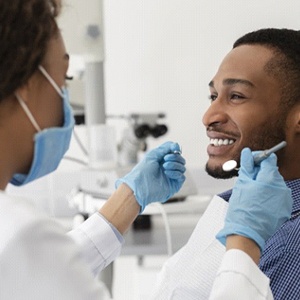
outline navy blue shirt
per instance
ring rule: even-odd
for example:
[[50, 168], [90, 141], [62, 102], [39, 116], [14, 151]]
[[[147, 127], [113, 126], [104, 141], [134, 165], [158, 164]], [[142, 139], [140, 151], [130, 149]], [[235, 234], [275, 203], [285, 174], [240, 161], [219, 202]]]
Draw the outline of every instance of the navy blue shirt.
[[[270, 286], [275, 300], [287, 300], [300, 299], [300, 179], [296, 179], [298, 180], [286, 181], [287, 186], [291, 188], [293, 201], [292, 217], [287, 221], [277, 230], [273, 236], [266, 241], [266, 244], [259, 263], [259, 267], [270, 279]], [[231, 194], [231, 190], [218, 195], [228, 202]]]

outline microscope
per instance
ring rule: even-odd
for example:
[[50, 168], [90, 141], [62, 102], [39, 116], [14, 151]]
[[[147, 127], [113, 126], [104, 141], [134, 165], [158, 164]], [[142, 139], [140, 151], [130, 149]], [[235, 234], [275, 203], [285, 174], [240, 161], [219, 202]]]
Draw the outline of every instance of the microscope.
[[146, 139], [149, 137], [157, 138], [165, 134], [168, 130], [167, 125], [158, 123], [159, 119], [165, 118], [165, 114], [161, 113], [155, 113], [141, 114], [133, 113], [128, 116], [129, 126], [124, 130], [121, 142], [118, 146], [118, 164], [121, 168], [128, 167], [132, 167], [138, 163], [138, 153], [141, 151], [147, 151], [147, 146]]
[[[127, 174], [139, 161], [139, 155], [147, 150], [147, 138], [157, 138], [165, 134], [168, 130], [167, 126], [158, 121], [166, 117], [164, 113], [133, 113], [128, 115], [114, 116], [106, 116], [107, 119], [124, 119], [129, 122], [122, 134], [120, 141], [116, 146], [116, 162], [105, 167], [105, 162], [88, 166], [88, 167], [81, 171], [78, 189], [84, 193], [100, 199], [107, 199], [115, 190], [115, 186], [114, 184], [117, 179]], [[107, 149], [101, 149], [103, 152], [112, 151], [112, 145], [110, 144]], [[96, 135], [97, 131], [93, 136], [95, 144], [99, 139]], [[108, 157], [110, 153], [104, 154], [103, 157]], [[89, 153], [90, 158], [96, 156]], [[103, 147], [106, 147], [104, 143]]]

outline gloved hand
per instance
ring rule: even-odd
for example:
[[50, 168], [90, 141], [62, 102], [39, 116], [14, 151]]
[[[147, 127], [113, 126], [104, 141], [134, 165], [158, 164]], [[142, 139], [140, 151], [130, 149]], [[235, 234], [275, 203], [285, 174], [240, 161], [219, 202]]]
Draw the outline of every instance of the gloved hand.
[[264, 248], [265, 242], [286, 220], [290, 218], [292, 209], [292, 204], [291, 191], [285, 184], [283, 178], [278, 171], [277, 164], [277, 158], [275, 154], [272, 154], [257, 166], [254, 165], [253, 156], [249, 148], [244, 148], [241, 154], [241, 166], [236, 184], [235, 184], [229, 201], [229, 205], [225, 221], [224, 227], [216, 236], [219, 241], [225, 245], [226, 241], [226, 236], [235, 234], [247, 237], [255, 241], [259, 245], [261, 252]]
[[122, 183], [127, 184], [133, 191], [138, 203], [141, 207], [140, 213], [144, 210], [145, 206], [153, 202], [164, 202], [180, 190], [185, 180], [184, 171], [185, 173], [185, 159], [179, 154], [174, 154], [173, 151], [180, 151], [178, 143], [167, 142], [146, 154], [143, 160], [134, 167], [131, 172], [116, 181], [116, 188]]

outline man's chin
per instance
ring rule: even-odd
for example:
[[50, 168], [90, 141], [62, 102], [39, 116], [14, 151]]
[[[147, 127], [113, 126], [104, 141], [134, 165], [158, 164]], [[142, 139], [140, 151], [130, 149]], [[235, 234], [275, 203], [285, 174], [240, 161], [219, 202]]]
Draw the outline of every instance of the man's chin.
[[205, 169], [208, 174], [209, 175], [217, 179], [229, 179], [238, 176], [238, 172], [237, 170], [233, 170], [229, 172], [225, 172], [222, 168], [223, 167], [215, 167], [213, 168], [208, 166], [208, 164], [207, 163]]

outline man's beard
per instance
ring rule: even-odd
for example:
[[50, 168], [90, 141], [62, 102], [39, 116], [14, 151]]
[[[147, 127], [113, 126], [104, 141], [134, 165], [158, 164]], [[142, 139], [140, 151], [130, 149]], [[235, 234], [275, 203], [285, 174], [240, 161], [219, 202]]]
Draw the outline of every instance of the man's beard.
[[[284, 129], [285, 129], [285, 122], [286, 118], [284, 116], [279, 119], [273, 122], [270, 122], [260, 127], [263, 128], [259, 131], [253, 133], [239, 150], [233, 155], [232, 159], [237, 161], [237, 169], [240, 164], [240, 154], [243, 148], [247, 147], [251, 149], [251, 151], [263, 150], [268, 149], [285, 140], [286, 137]], [[205, 169], [208, 174], [213, 177], [219, 179], [229, 179], [233, 177], [238, 176], [238, 170], [235, 169], [226, 173], [222, 168], [222, 165], [217, 166], [213, 167], [209, 167], [207, 162]]]
[[234, 169], [230, 171], [225, 172], [222, 168], [222, 166], [218, 166], [214, 168], [212, 168], [208, 167], [208, 162], [205, 167], [205, 169], [208, 174], [209, 175], [217, 179], [229, 179], [238, 176], [238, 170], [236, 169]]

